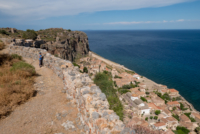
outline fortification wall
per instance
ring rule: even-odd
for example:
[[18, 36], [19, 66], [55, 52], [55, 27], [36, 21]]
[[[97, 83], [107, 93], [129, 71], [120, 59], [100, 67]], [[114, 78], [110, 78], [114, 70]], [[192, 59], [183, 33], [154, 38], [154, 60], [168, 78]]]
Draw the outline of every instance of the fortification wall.
[[63, 91], [66, 92], [66, 99], [71, 100], [72, 103], [77, 106], [79, 112], [78, 116], [80, 120], [79, 121], [81, 125], [84, 129], [86, 134], [109, 134], [113, 133], [117, 134], [118, 133], [125, 134], [126, 132], [130, 133], [131, 131], [126, 128], [123, 123], [119, 118], [113, 110], [109, 110], [109, 104], [104, 93], [102, 93], [98, 86], [95, 86], [92, 81], [87, 74], [83, 74], [79, 72], [79, 68], [73, 66], [73, 64], [69, 61], [58, 58], [48, 53], [46, 50], [42, 49], [9, 45], [9, 54], [17, 54], [23, 57], [30, 58], [38, 61], [39, 52], [41, 52], [44, 57], [43, 62], [44, 66], [53, 70], [54, 73], [60, 77], [63, 81], [65, 87], [64, 87]]

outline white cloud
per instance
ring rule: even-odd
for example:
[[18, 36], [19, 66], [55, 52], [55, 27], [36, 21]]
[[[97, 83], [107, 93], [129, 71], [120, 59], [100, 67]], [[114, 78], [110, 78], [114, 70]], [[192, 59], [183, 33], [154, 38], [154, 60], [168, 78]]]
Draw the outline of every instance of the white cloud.
[[22, 18], [27, 19], [25, 18], [34, 19], [41, 19], [49, 17], [59, 16], [70, 15], [75, 15], [80, 13], [89, 12], [103, 11], [116, 10], [127, 10], [143, 8], [150, 7], [159, 7], [171, 5], [184, 2], [193, 1], [191, 0], [0, 0], [0, 11], [4, 13], [4, 14], [11, 15], [15, 17], [20, 19]]
[[178, 19], [180, 20], [176, 20], [166, 21], [167, 20], [159, 21], [139, 21], [125, 22], [117, 22], [103, 23], [105, 25], [126, 25], [139, 24], [143, 24], [158, 23], [173, 23], [177, 22], [192, 21], [200, 21], [198, 20], [190, 20]]

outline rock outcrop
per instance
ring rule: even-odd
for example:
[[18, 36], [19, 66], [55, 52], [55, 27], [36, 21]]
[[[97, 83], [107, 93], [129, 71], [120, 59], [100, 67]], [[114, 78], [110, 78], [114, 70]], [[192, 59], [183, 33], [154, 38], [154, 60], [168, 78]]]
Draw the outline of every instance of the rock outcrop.
[[49, 41], [44, 44], [42, 44], [41, 43], [40, 48], [45, 49], [50, 53], [57, 56], [57, 57], [61, 57], [60, 58], [72, 61], [76, 61], [75, 60], [85, 56], [89, 53], [89, 45], [87, 35], [84, 33], [82, 32], [73, 31], [69, 32], [65, 32], [57, 33], [56, 41]]

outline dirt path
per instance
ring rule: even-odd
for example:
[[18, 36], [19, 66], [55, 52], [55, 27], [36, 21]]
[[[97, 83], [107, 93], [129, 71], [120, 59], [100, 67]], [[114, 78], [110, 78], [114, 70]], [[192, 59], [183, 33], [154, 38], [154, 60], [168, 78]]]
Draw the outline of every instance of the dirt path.
[[[77, 108], [67, 101], [66, 94], [61, 92], [63, 88], [62, 80], [55, 75], [52, 70], [44, 67], [40, 68], [38, 66], [38, 61], [34, 61], [30, 59], [25, 59], [25, 61], [32, 64], [35, 68], [38, 75], [35, 80], [34, 86], [38, 92], [36, 96], [32, 98], [27, 102], [18, 107], [6, 118], [0, 121], [0, 133], [3, 134], [53, 134], [57, 133], [62, 134], [77, 134], [81, 133], [82, 128], [79, 124], [77, 117], [77, 112], [78, 114]], [[69, 125], [71, 120], [74, 124]], [[3, 51], [6, 52], [6, 50]]]

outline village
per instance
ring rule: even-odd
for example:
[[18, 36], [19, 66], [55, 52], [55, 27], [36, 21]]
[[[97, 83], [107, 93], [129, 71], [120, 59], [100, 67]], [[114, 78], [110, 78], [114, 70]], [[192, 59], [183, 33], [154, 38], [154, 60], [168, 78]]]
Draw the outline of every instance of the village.
[[176, 89], [169, 89], [164, 85], [158, 84], [132, 71], [124, 69], [125, 68], [108, 62], [103, 61], [103, 59], [90, 53], [90, 55], [81, 59], [78, 63], [81, 72], [85, 72], [89, 74], [92, 79], [94, 78], [97, 73], [107, 71], [111, 73], [112, 77], [115, 87], [121, 89], [122, 92], [118, 94], [119, 98], [123, 105], [124, 109], [124, 117], [123, 122], [129, 126], [140, 125], [148, 128], [152, 130], [157, 130], [162, 131], [163, 134], [174, 134], [175, 131], [177, 131], [177, 127], [184, 129], [185, 128], [190, 131], [189, 134], [196, 134], [196, 129], [198, 129], [200, 124], [200, 116], [199, 112], [194, 109], [192, 105], [185, 100], [179, 93]]

